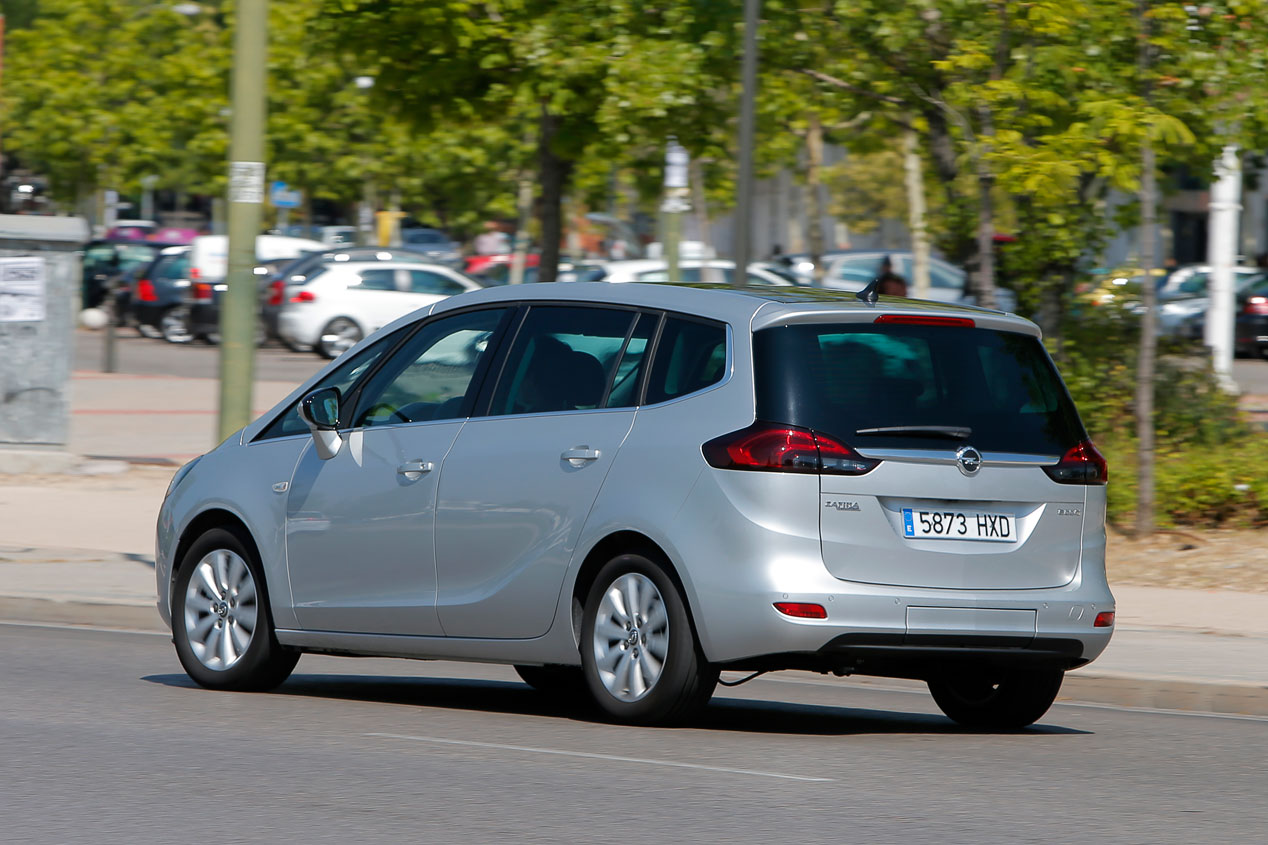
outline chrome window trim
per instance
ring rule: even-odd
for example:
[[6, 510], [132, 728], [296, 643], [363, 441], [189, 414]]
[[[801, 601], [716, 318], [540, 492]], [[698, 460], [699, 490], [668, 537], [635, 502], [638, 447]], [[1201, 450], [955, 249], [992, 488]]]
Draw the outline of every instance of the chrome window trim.
[[[863, 457], [885, 460], [892, 460], [913, 463], [954, 465], [959, 462], [956, 452], [950, 451], [919, 449], [870, 448], [853, 445], [854, 450]], [[1002, 452], [988, 452], [982, 451], [982, 466], [1022, 467], [1027, 466], [1049, 466], [1057, 464], [1060, 460], [1060, 456]]]

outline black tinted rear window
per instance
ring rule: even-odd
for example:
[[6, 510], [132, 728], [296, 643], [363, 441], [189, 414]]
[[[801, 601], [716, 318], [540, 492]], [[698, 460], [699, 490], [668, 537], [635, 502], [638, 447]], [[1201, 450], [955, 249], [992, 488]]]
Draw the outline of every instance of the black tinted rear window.
[[1059, 456], [1085, 436], [1081, 422], [1051, 361], [1037, 338], [1015, 333], [955, 326], [826, 324], [772, 328], [757, 332], [754, 337], [758, 419], [816, 429], [852, 445], [891, 448], [954, 448], [957, 440], [920, 432], [858, 435], [860, 429], [933, 426], [969, 428], [972, 435], [961, 441], [983, 450]]

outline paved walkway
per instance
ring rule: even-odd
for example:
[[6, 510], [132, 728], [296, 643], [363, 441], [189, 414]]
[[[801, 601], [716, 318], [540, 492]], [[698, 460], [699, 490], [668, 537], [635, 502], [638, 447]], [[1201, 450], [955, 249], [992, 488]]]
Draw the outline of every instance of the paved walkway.
[[[76, 372], [73, 379], [70, 453], [76, 456], [64, 473], [0, 476], [0, 619], [158, 629], [153, 568], [154, 521], [174, 467], [213, 446], [217, 389], [215, 380]], [[1118, 623], [1112, 645], [1098, 661], [1069, 675], [1062, 695], [1082, 701], [1268, 716], [1268, 594], [1116, 586]], [[295, 387], [284, 382], [258, 383], [254, 402], [261, 413]], [[0, 450], [0, 473], [4, 473], [4, 453]]]

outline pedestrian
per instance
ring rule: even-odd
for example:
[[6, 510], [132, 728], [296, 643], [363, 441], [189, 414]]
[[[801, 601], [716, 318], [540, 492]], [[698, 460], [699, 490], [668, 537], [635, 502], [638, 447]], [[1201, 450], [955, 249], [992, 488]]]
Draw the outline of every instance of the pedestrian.
[[883, 259], [876, 281], [876, 294], [904, 297], [908, 296], [908, 287], [905, 279], [894, 272], [891, 257], [887, 255]]

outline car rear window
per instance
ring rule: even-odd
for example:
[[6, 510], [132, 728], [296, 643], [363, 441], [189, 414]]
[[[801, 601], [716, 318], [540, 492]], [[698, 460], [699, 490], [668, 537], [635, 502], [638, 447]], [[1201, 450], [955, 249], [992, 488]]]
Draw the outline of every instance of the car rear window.
[[[1086, 436], [1076, 411], [1048, 355], [1036, 337], [1010, 332], [955, 326], [849, 324], [807, 324], [761, 330], [754, 335], [755, 371], [758, 419], [815, 429], [857, 447], [946, 449], [958, 442], [984, 450], [1059, 456]], [[958, 438], [918, 431], [859, 434], [860, 430], [893, 427], [923, 427], [969, 428], [969, 437]]]

